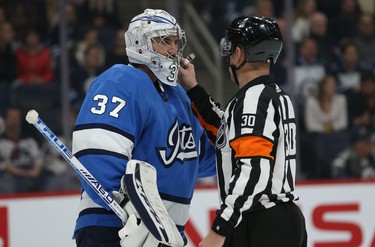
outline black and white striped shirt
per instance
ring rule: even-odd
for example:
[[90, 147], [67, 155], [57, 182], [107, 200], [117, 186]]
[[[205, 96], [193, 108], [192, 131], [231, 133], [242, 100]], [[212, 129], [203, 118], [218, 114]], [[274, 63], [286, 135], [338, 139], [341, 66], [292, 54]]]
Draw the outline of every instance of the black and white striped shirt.
[[261, 76], [248, 83], [236, 93], [227, 106], [224, 113], [201, 86], [197, 86], [187, 92], [193, 103], [192, 107], [201, 123], [208, 133], [211, 141], [216, 144], [217, 160], [217, 167], [221, 205], [213, 224], [212, 229], [219, 234], [226, 236], [239, 224], [244, 214], [272, 207], [277, 204], [295, 199], [293, 193], [295, 186], [296, 158], [296, 123], [295, 114], [290, 97], [283, 92], [274, 81], [273, 76]]

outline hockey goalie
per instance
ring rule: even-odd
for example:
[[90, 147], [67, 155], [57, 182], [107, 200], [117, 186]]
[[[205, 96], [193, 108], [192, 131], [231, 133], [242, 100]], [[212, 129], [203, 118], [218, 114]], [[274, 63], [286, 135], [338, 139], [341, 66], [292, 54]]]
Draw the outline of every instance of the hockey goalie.
[[[122, 246], [132, 247], [141, 246], [152, 246], [152, 236], [164, 245], [183, 246], [188, 243], [183, 229], [189, 217], [189, 208], [197, 178], [216, 176], [215, 149], [191, 108], [191, 101], [182, 87], [178, 83], [178, 70], [188, 59], [184, 59], [183, 52], [186, 42], [186, 36], [174, 17], [165, 11], [157, 9], [147, 9], [130, 21], [128, 30], [124, 34], [127, 54], [130, 64], [116, 64], [101, 74], [91, 83], [80, 109], [74, 128], [72, 142], [72, 151], [74, 155], [101, 185], [107, 191], [112, 195], [122, 187], [136, 210], [130, 210], [130, 203], [125, 209], [129, 216], [124, 228], [123, 222], [100, 196], [81, 177], [82, 191], [78, 216], [74, 232], [77, 247], [120, 247], [119, 230]], [[142, 165], [131, 165], [133, 160], [137, 160], [136, 164], [149, 163], [155, 171], [156, 178], [146, 179], [147, 175], [155, 172]], [[150, 181], [157, 187], [152, 187]]]

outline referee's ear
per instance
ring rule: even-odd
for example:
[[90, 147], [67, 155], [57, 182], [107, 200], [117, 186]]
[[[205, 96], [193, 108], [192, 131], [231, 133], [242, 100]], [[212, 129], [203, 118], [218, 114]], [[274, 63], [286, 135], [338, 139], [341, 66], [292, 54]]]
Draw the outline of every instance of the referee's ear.
[[245, 58], [245, 51], [244, 47], [240, 46], [237, 45], [234, 50], [230, 57], [231, 57], [232, 60], [231, 61], [232, 63], [230, 64], [236, 65], [234, 66], [239, 67], [243, 62]]

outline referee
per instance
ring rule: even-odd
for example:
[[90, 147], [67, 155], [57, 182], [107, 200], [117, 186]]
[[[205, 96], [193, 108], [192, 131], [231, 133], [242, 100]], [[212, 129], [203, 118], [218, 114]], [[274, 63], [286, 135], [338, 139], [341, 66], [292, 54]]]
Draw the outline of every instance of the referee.
[[180, 81], [192, 101], [192, 108], [209, 135], [211, 141], [216, 144], [216, 149], [218, 180], [221, 203], [210, 231], [200, 244], [199, 247], [231, 246], [266, 247], [307, 247], [307, 236], [304, 216], [294, 201], [298, 199], [294, 193], [296, 168], [296, 117], [290, 97], [277, 85], [270, 73], [270, 66], [276, 62], [282, 48], [282, 37], [277, 23], [270, 18], [250, 16], [236, 18], [227, 28], [225, 37], [221, 40], [220, 51], [222, 56], [228, 57], [230, 77], [240, 88], [227, 105], [225, 112], [221, 111], [219, 106], [197, 82], [193, 65], [189, 64], [180, 69]]

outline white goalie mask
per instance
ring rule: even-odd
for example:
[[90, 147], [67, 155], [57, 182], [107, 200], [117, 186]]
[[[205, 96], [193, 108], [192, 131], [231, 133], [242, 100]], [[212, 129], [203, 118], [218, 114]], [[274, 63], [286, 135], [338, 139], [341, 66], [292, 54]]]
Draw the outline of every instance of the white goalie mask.
[[[165, 11], [157, 9], [146, 9], [143, 13], [136, 16], [130, 22], [129, 27], [125, 34], [126, 53], [130, 62], [137, 64], [144, 64], [151, 70], [160, 81], [168, 85], [175, 86], [177, 85], [178, 70], [180, 65], [180, 60], [182, 57], [183, 50], [186, 44], [186, 39], [185, 32], [180, 27], [175, 18]], [[176, 48], [172, 55], [165, 52], [162, 54], [154, 51], [152, 43], [159, 42], [159, 45], [163, 43], [163, 46], [168, 46], [168, 40], [166, 43], [165, 39], [174, 35], [178, 40], [178, 44], [173, 44]]]

